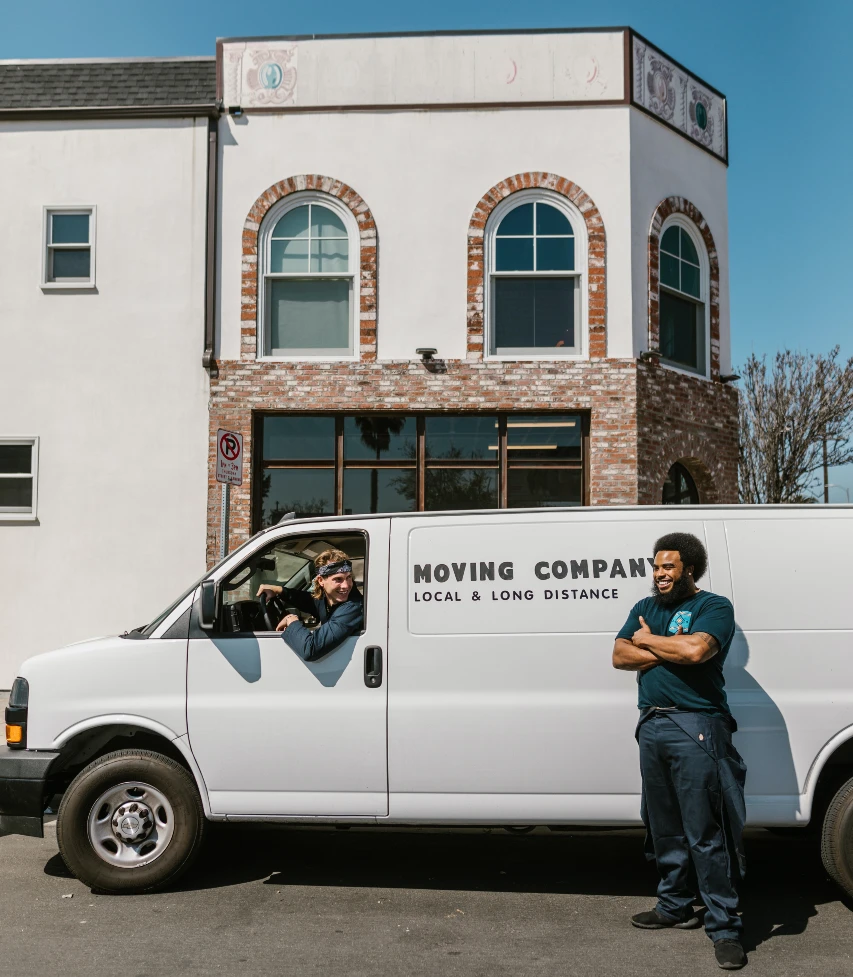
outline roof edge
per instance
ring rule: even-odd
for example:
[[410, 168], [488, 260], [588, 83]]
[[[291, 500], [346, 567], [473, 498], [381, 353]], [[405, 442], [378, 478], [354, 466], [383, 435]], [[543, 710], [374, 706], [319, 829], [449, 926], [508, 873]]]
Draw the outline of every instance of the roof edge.
[[156, 62], [163, 63], [200, 62], [205, 61], [216, 62], [216, 55], [199, 55], [197, 56], [156, 57], [74, 58], [38, 59], [0, 59], [0, 67], [5, 66], [51, 64], [95, 64], [118, 63], [143, 63]]

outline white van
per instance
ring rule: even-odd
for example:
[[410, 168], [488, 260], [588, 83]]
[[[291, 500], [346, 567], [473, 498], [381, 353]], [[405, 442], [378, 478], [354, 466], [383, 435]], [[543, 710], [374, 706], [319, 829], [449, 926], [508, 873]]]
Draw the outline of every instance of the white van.
[[[199, 846], [206, 820], [467, 825], [637, 825], [640, 805], [635, 677], [610, 665], [614, 638], [633, 604], [650, 591], [652, 544], [663, 533], [687, 530], [706, 542], [710, 568], [700, 586], [733, 599], [738, 629], [726, 665], [727, 694], [739, 727], [734, 740], [748, 766], [747, 801], [750, 824], [789, 828], [822, 819], [824, 861], [831, 874], [853, 895], [853, 593], [843, 560], [853, 552], [853, 506], [718, 506], [441, 512], [284, 521], [247, 541], [146, 627], [34, 657], [23, 665], [6, 710], [8, 748], [0, 757], [0, 830], [41, 836], [44, 806], [62, 793], [57, 830], [60, 849], [73, 873], [104, 891], [149, 891], [167, 884], [187, 867]], [[263, 582], [308, 588], [314, 555], [331, 546], [349, 553], [365, 603], [364, 629], [318, 661], [306, 663], [269, 630], [254, 596]]]

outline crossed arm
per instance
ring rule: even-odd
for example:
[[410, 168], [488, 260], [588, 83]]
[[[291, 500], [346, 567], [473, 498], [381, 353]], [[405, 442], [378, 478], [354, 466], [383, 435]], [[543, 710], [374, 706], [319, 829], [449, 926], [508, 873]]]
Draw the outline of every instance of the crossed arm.
[[659, 636], [652, 633], [642, 617], [639, 618], [641, 627], [636, 631], [631, 640], [617, 637], [613, 652], [613, 667], [622, 670], [643, 672], [665, 661], [686, 665], [696, 665], [708, 660], [719, 651], [719, 644], [716, 638], [706, 632], [699, 632], [692, 634], [683, 634], [681, 627], [674, 636]]

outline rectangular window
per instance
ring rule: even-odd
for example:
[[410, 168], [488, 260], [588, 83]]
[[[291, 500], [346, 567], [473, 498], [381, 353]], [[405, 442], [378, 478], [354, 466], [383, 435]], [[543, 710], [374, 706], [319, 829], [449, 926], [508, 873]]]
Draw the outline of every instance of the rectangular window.
[[93, 208], [50, 208], [45, 210], [45, 248], [43, 278], [44, 286], [90, 287], [94, 285], [94, 224], [95, 212]]
[[494, 282], [494, 354], [517, 354], [532, 350], [542, 351], [551, 350], [569, 351], [576, 349], [576, 305], [577, 279], [570, 277], [495, 277]]
[[287, 511], [302, 516], [463, 509], [553, 507], [585, 504], [587, 479], [584, 473], [588, 454], [588, 419], [586, 414], [411, 414], [264, 414], [256, 417], [255, 442], [263, 449], [255, 454], [253, 523], [255, 529], [276, 523]]
[[10, 438], [0, 440], [0, 519], [34, 518], [36, 514], [38, 450], [38, 438]]
[[703, 374], [706, 372], [705, 333], [704, 305], [661, 289], [660, 294], [660, 350], [663, 361], [686, 370]]

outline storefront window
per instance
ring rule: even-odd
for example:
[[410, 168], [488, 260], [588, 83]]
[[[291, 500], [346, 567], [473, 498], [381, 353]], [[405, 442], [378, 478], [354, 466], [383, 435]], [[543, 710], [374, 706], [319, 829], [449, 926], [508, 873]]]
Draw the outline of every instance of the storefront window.
[[557, 414], [268, 414], [257, 417], [256, 442], [263, 448], [256, 456], [254, 528], [273, 524], [291, 510], [300, 516], [463, 509], [551, 507], [584, 504], [585, 416]]

